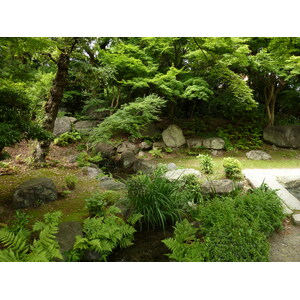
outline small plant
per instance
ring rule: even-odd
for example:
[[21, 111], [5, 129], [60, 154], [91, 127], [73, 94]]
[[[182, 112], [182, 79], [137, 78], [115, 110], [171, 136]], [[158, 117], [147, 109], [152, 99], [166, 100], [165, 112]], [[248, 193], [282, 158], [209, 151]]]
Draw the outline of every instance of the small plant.
[[81, 140], [81, 136], [79, 132], [75, 131], [71, 131], [62, 134], [57, 138], [54, 139], [54, 144], [60, 146], [66, 146], [72, 143], [74, 143], [80, 140]]
[[165, 147], [164, 150], [166, 153], [172, 153], [173, 151], [174, 150], [170, 147]]
[[224, 170], [226, 175], [229, 179], [237, 180], [242, 178], [242, 166], [239, 160], [229, 157], [228, 158], [224, 158], [223, 163]]
[[76, 185], [78, 182], [78, 178], [74, 175], [67, 175], [65, 178], [65, 182], [67, 186], [68, 189], [70, 190], [74, 190]]
[[78, 162], [78, 166], [81, 167], [88, 166], [92, 163], [96, 163], [96, 164], [102, 161], [103, 159], [100, 153], [94, 156], [92, 156], [86, 152], [82, 152], [77, 156], [76, 161]]
[[93, 195], [86, 199], [85, 198], [86, 204], [86, 208], [88, 209], [90, 216], [103, 216], [105, 212], [105, 210], [108, 204], [114, 204], [119, 200], [120, 196], [119, 194], [113, 191], [106, 191], [102, 193], [97, 193]]
[[212, 174], [213, 172], [213, 163], [211, 155], [207, 154], [200, 154], [196, 157], [199, 159], [201, 167], [201, 170], [206, 174]]
[[157, 149], [155, 150], [150, 150], [149, 152], [153, 157], [157, 158], [161, 158], [163, 157], [162, 153], [162, 149]]
[[191, 174], [181, 177], [184, 191], [187, 193], [187, 198], [189, 199], [189, 203], [196, 203], [198, 204], [203, 202], [203, 197], [201, 192], [201, 188], [199, 182], [199, 181], [195, 175]]

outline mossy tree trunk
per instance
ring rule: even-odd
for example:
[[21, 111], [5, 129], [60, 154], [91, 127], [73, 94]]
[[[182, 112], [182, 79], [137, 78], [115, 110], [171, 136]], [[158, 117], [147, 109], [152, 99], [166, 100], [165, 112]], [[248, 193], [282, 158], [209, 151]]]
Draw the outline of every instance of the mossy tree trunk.
[[[73, 43], [70, 48], [61, 49], [61, 52], [57, 62], [57, 72], [50, 91], [50, 95], [48, 100], [45, 106], [45, 117], [43, 123], [43, 128], [48, 131], [52, 133], [54, 128], [54, 123], [57, 116], [60, 103], [63, 97], [64, 90], [67, 85], [68, 81], [68, 73], [70, 56], [77, 42], [75, 37]], [[47, 140], [45, 141], [39, 142], [33, 154], [35, 163], [44, 163], [49, 152], [51, 140]]]

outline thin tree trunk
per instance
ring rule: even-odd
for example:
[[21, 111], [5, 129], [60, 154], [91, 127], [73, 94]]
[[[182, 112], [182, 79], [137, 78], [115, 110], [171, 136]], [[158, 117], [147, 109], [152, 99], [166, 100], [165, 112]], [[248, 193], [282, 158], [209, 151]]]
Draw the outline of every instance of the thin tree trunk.
[[[43, 122], [43, 128], [48, 131], [52, 133], [54, 128], [54, 123], [57, 116], [58, 110], [63, 94], [65, 88], [67, 84], [68, 71], [69, 61], [70, 55], [76, 43], [76, 38], [74, 43], [69, 51], [62, 51], [57, 62], [57, 67], [58, 67], [55, 79], [54, 79], [49, 98], [45, 106], [45, 118]], [[46, 156], [48, 155], [51, 142], [51, 140], [47, 140], [45, 141], [39, 142], [33, 154], [35, 163], [41, 163], [46, 162]]]

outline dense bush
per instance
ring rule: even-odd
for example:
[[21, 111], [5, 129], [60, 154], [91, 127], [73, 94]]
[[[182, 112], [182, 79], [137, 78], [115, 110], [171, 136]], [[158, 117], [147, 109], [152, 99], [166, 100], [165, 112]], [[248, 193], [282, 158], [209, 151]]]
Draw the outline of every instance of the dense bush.
[[242, 178], [242, 166], [239, 160], [234, 158], [228, 157], [229, 158], [224, 158], [223, 163], [224, 170], [226, 175], [229, 179], [237, 180]]
[[221, 129], [219, 129], [217, 135], [225, 141], [225, 149], [228, 150], [238, 149], [243, 150], [259, 149], [263, 145], [263, 140], [262, 136], [263, 128], [260, 126], [253, 126], [253, 124], [248, 125], [238, 125], [240, 126], [229, 125]]
[[96, 164], [102, 161], [103, 159], [101, 155], [101, 153], [99, 153], [93, 156], [90, 154], [86, 152], [82, 152], [77, 156], [76, 161], [78, 162], [78, 166], [81, 167], [88, 166], [92, 163], [96, 163]]
[[281, 226], [284, 216], [281, 203], [274, 191], [268, 190], [262, 187], [246, 195], [238, 195], [234, 197], [215, 198], [201, 205], [199, 205], [195, 219], [199, 225], [195, 226], [186, 220], [176, 224], [173, 238], [168, 238], [163, 241], [172, 252], [169, 256], [178, 261], [237, 261], [241, 262], [268, 261], [268, 256], [269, 246], [267, 238], [275, 229]]
[[175, 222], [181, 219], [183, 212], [183, 205], [188, 202], [187, 193], [181, 192], [181, 184], [176, 181], [171, 182], [163, 176], [165, 170], [162, 168], [158, 168], [151, 175], [143, 174], [136, 175], [127, 180], [128, 199], [134, 213], [141, 213], [143, 217], [140, 224], [146, 224], [149, 230], [150, 227], [154, 228], [158, 227], [165, 229], [167, 223], [175, 224]]

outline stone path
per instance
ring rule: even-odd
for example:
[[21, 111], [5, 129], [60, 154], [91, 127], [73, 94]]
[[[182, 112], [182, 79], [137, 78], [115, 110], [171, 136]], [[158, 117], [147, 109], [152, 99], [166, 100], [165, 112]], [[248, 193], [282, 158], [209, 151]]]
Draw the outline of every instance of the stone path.
[[296, 198], [280, 183], [294, 180], [300, 178], [300, 169], [298, 168], [296, 169], [248, 169], [242, 170], [246, 178], [253, 187], [259, 187], [263, 183], [267, 184], [271, 189], [276, 190], [277, 195], [282, 199], [283, 204], [285, 213], [289, 215], [296, 211], [300, 210], [300, 201]]

